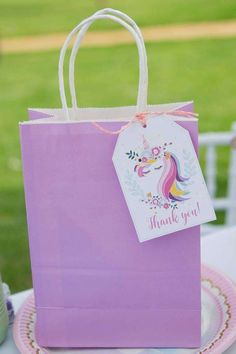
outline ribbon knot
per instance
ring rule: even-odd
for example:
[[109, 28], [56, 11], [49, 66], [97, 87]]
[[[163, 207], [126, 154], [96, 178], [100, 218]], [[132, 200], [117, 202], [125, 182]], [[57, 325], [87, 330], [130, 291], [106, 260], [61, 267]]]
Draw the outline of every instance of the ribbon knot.
[[145, 129], [147, 126], [147, 116], [152, 117], [160, 116], [165, 115], [170, 115], [178, 117], [184, 117], [189, 118], [196, 117], [199, 115], [198, 114], [181, 110], [174, 110], [172, 111], [149, 112], [141, 112], [136, 114], [127, 124], [123, 125], [120, 129], [116, 131], [112, 131], [102, 127], [101, 125], [95, 122], [91, 123], [99, 130], [104, 133], [111, 135], [117, 135], [119, 134], [129, 127], [136, 121], [136, 122], [140, 122], [140, 123]]
[[145, 127], [146, 129], [147, 124], [146, 117], [148, 113], [146, 112], [142, 112], [140, 113], [139, 113], [135, 115], [135, 119], [139, 122], [140, 122], [144, 129]]

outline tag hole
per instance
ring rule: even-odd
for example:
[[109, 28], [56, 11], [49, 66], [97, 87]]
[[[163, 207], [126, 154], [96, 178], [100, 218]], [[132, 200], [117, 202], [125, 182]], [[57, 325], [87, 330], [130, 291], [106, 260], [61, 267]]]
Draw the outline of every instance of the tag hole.
[[148, 126], [145, 124], [144, 123], [143, 128], [146, 128]]

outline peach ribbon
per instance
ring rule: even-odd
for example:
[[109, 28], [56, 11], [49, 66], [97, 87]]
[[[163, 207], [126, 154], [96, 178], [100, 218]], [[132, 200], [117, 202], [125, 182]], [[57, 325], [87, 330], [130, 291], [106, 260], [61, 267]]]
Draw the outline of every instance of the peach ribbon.
[[193, 117], [198, 117], [198, 114], [193, 112], [189, 112], [180, 110], [176, 110], [174, 111], [151, 112], [145, 112], [137, 113], [128, 123], [124, 125], [118, 130], [114, 131], [107, 129], [103, 127], [99, 124], [95, 122], [91, 123], [99, 130], [104, 133], [111, 135], [118, 135], [129, 127], [135, 122], [140, 122], [141, 125], [145, 128], [147, 125], [147, 116], [158, 116], [165, 115], [182, 116], [190, 118]]

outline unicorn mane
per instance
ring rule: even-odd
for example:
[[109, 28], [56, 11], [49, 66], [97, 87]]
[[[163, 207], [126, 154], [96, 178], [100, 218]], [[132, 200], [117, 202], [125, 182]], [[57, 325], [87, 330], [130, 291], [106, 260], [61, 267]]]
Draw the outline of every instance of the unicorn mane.
[[176, 178], [178, 182], [184, 182], [188, 180], [190, 178], [186, 177], [181, 176], [180, 171], [180, 164], [178, 158], [172, 153], [171, 152], [171, 157], [174, 161], [176, 165]]
[[163, 155], [163, 169], [162, 174], [158, 182], [157, 189], [158, 194], [162, 196], [164, 199], [168, 200], [170, 199], [176, 201], [183, 201], [187, 199], [186, 196], [187, 192], [184, 189], [183, 183], [189, 179], [182, 176], [180, 172], [180, 164], [178, 158], [174, 155], [171, 152], [168, 157]]

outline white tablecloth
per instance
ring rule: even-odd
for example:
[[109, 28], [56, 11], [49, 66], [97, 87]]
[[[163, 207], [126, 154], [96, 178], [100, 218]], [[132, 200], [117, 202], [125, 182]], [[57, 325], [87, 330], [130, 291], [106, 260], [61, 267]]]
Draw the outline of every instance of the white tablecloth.
[[[236, 226], [229, 229], [225, 229], [221, 231], [215, 232], [210, 235], [203, 237], [201, 242], [202, 262], [216, 268], [220, 271], [224, 273], [236, 282]], [[0, 354], [19, 354], [12, 337], [12, 331], [10, 327], [9, 331], [8, 336], [4, 343], [0, 347]], [[12, 298], [15, 310], [17, 311], [21, 305], [23, 301], [27, 298], [31, 290], [28, 290], [14, 295], [13, 294]], [[236, 342], [228, 350], [223, 353], [225, 354], [236, 354]]]

